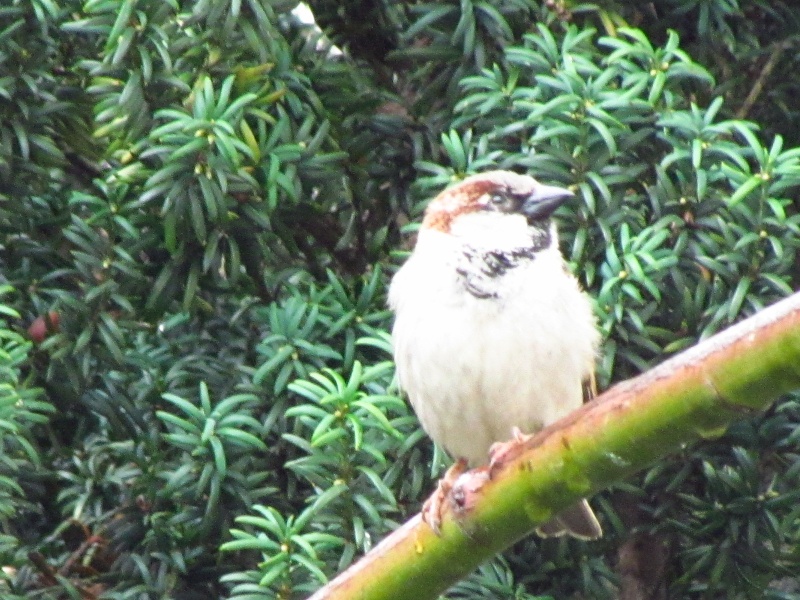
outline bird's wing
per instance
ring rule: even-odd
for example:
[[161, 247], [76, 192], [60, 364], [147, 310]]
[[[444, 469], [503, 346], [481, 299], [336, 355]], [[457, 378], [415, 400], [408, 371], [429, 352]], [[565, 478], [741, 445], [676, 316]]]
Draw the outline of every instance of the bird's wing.
[[583, 395], [583, 404], [587, 403], [597, 396], [597, 387], [595, 373], [593, 369], [588, 376], [584, 379], [582, 383]]

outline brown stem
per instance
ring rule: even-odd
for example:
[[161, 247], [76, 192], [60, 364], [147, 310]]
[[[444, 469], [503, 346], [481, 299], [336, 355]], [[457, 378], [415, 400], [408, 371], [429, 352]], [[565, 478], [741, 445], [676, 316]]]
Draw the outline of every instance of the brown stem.
[[756, 102], [761, 94], [768, 78], [776, 66], [783, 53], [792, 45], [793, 40], [787, 39], [773, 45], [771, 53], [749, 93], [744, 101], [737, 111], [735, 115], [737, 119], [745, 119]]

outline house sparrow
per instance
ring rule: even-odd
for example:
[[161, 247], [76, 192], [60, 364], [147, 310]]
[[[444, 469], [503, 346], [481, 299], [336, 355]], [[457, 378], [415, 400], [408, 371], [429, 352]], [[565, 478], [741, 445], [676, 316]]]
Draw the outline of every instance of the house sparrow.
[[[568, 271], [558, 247], [557, 231], [550, 214], [574, 194], [565, 189], [543, 185], [528, 176], [506, 171], [494, 171], [471, 176], [442, 192], [428, 205], [413, 253], [392, 279], [388, 301], [396, 316], [393, 332], [394, 354], [400, 386], [405, 390], [423, 427], [433, 440], [458, 460], [440, 485], [439, 499], [423, 508], [423, 518], [438, 530], [442, 500], [453, 480], [469, 466], [486, 465], [492, 444], [542, 429], [581, 405], [593, 371], [599, 336], [588, 297]], [[543, 536], [567, 534], [588, 540], [602, 536], [601, 527], [585, 499], [565, 510], [537, 530]]]

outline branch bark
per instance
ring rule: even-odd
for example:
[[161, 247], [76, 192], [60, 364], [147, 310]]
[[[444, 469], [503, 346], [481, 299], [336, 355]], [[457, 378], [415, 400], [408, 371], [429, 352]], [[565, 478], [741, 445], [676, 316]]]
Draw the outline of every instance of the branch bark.
[[446, 507], [440, 538], [417, 515], [398, 529], [358, 562], [312, 596], [310, 600], [374, 600], [435, 598], [489, 557], [530, 533], [535, 527], [580, 498], [587, 497], [697, 439], [719, 436], [733, 420], [766, 408], [777, 396], [800, 387], [800, 294], [795, 294], [633, 379], [620, 383], [577, 411], [520, 444], [507, 444], [494, 454], [491, 466], [470, 471], [457, 480]]

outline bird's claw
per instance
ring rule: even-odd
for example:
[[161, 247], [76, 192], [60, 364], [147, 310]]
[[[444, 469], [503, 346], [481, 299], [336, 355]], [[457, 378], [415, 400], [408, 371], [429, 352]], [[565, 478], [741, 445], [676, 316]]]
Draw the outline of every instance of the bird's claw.
[[462, 458], [457, 460], [446, 472], [442, 478], [438, 482], [437, 488], [434, 492], [424, 503], [421, 512], [422, 520], [429, 525], [437, 536], [441, 536], [441, 524], [446, 503], [456, 481], [463, 473], [467, 471], [468, 464], [466, 460]]
[[522, 432], [517, 426], [512, 427], [512, 439], [505, 441], [493, 443], [490, 447], [488, 452], [489, 458], [489, 471], [490, 475], [494, 472], [494, 468], [498, 466], [502, 462], [502, 458], [505, 453], [525, 443], [534, 436]]

